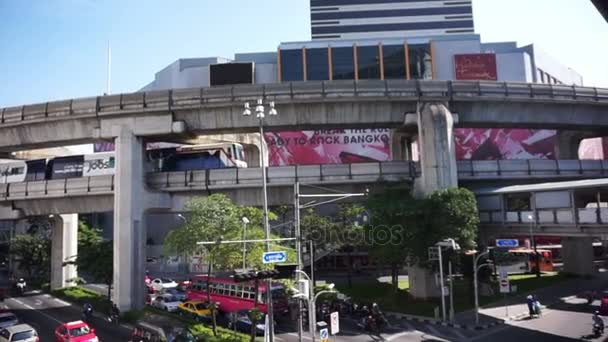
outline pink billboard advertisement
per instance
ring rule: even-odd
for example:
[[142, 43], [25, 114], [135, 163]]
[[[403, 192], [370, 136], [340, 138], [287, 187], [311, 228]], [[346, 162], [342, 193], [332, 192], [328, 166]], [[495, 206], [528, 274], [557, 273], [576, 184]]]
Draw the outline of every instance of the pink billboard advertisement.
[[556, 130], [510, 129], [471, 129], [461, 128], [454, 131], [457, 160], [495, 160], [518, 159], [555, 159], [554, 151], [555, 147]]
[[269, 165], [274, 166], [316, 164], [332, 164], [387, 161], [391, 161], [391, 129], [334, 129], [328, 130], [282, 132], [264, 133], [269, 152]]

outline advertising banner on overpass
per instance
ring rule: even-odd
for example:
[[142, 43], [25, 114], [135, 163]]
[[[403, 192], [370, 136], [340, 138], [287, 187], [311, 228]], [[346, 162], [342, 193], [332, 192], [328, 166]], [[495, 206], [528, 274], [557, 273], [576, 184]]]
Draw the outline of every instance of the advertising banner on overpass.
[[265, 137], [269, 151], [269, 165], [274, 166], [316, 164], [332, 164], [391, 161], [391, 151], [390, 146], [392, 133], [390, 129], [334, 129], [328, 130], [281, 132], [266, 133]]
[[473, 129], [461, 128], [454, 130], [455, 141], [457, 160], [497, 160], [520, 159], [555, 159], [554, 153], [556, 137], [556, 130], [508, 129]]

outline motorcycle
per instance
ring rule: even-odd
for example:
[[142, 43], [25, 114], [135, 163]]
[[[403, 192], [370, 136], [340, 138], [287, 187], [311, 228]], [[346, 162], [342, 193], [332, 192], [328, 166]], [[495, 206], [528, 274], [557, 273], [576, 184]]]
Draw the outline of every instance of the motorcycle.
[[595, 323], [593, 325], [593, 336], [598, 337], [602, 335], [603, 333], [604, 328], [602, 325]]
[[115, 314], [110, 314], [110, 316], [108, 318], [108, 322], [110, 323], [119, 324], [119, 315]]
[[93, 315], [93, 309], [89, 307], [84, 310], [82, 314], [82, 320], [87, 323], [91, 323]]
[[21, 279], [16, 283], [16, 287], [20, 296], [24, 295], [26, 287], [26, 282], [22, 279]]

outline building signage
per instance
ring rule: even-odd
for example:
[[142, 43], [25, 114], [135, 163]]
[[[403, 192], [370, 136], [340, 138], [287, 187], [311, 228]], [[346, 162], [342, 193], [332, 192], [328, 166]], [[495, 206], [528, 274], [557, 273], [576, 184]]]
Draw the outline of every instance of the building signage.
[[497, 71], [496, 54], [462, 54], [454, 56], [455, 60], [455, 80], [480, 80], [497, 81]]
[[519, 241], [516, 239], [497, 239], [496, 242], [496, 247], [507, 248], [511, 248], [518, 247], [519, 245]]
[[285, 262], [287, 259], [287, 252], [283, 251], [277, 251], [275, 252], [267, 252], [263, 254], [263, 258], [262, 259], [263, 263], [267, 264], [270, 263], [276, 263]]
[[508, 276], [508, 269], [505, 267], [500, 267], [499, 270], [499, 277], [500, 293], [509, 293], [510, 291], [509, 281]]
[[331, 324], [330, 323], [331, 330], [331, 334], [334, 335], [338, 334], [340, 330], [339, 327], [339, 312], [333, 312], [330, 314], [330, 318]]

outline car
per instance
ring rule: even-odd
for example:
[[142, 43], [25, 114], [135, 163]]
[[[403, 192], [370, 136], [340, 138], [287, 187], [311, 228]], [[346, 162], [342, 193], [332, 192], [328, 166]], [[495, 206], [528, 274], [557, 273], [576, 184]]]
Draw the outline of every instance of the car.
[[178, 313], [183, 316], [191, 317], [198, 321], [209, 321], [211, 318], [211, 311], [208, 302], [198, 301], [187, 301], [178, 305]]
[[165, 311], [172, 312], [176, 312], [178, 309], [178, 305], [182, 303], [178, 298], [170, 294], [164, 294], [158, 296], [151, 302], [151, 306]]
[[2, 329], [18, 324], [18, 319], [13, 313], [7, 312], [4, 312], [0, 313], [0, 329]]
[[178, 301], [182, 301], [182, 302], [187, 300], [187, 293], [184, 291], [178, 288], [169, 288], [171, 289], [166, 289], [161, 292], [164, 294], [169, 294], [175, 297]]
[[170, 336], [173, 336], [172, 342], [193, 342], [197, 341], [190, 331], [182, 327], [167, 327], [163, 328], [146, 322], [137, 322], [132, 333], [129, 342], [159, 341], [168, 341]]
[[153, 280], [152, 280], [150, 284], [151, 287], [156, 291], [160, 291], [164, 289], [174, 288], [178, 286], [178, 284], [173, 280], [169, 278], [157, 278]]
[[62, 324], [56, 328], [54, 334], [57, 342], [99, 342], [97, 335], [96, 337], [95, 329], [91, 328], [88, 324], [82, 321], [75, 321]]
[[[251, 332], [251, 321], [248, 314], [248, 310], [241, 310], [241, 311], [226, 313], [227, 327], [232, 330], [236, 330], [248, 334]], [[263, 322], [257, 322], [256, 327], [256, 335], [264, 335], [265, 330], [265, 326]]]
[[0, 342], [12, 342], [16, 341], [23, 342], [38, 342], [39, 340], [38, 333], [33, 327], [28, 324], [19, 324], [6, 328], [0, 331]]
[[600, 305], [599, 311], [600, 315], [604, 316], [608, 316], [608, 296], [605, 295], [601, 300]]

